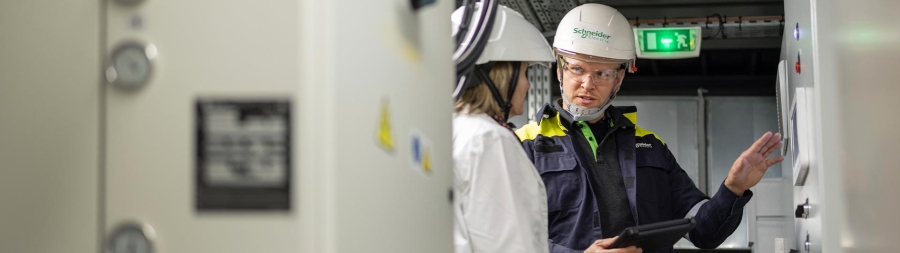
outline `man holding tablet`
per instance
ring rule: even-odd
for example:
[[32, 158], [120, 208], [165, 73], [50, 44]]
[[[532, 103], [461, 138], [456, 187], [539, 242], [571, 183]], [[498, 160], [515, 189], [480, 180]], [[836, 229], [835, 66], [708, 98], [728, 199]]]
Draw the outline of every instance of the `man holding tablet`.
[[[585, 4], [571, 10], [560, 22], [553, 42], [562, 99], [547, 105], [534, 117], [540, 121], [529, 124], [516, 131], [546, 186], [548, 202], [549, 240], [551, 252], [602, 252], [611, 246], [611, 241], [602, 239], [615, 237], [630, 227], [690, 217], [693, 228], [685, 235], [695, 246], [706, 249], [718, 247], [740, 224], [743, 208], [752, 196], [750, 188], [758, 183], [769, 167], [782, 161], [783, 157], [767, 159], [769, 155], [781, 147], [780, 134], [766, 133], [736, 160], [726, 179], [712, 198], [702, 193], [679, 165], [663, 140], [650, 131], [637, 126], [636, 107], [614, 107], [610, 105], [620, 87], [626, 72], [634, 72], [635, 47], [632, 28], [627, 19], [615, 9], [601, 4]], [[663, 252], [673, 252], [670, 244]]]

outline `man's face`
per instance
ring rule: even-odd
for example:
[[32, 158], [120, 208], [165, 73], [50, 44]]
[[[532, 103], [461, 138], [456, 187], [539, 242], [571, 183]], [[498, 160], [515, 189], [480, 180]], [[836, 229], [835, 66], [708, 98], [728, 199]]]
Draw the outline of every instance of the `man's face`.
[[[561, 67], [557, 69], [557, 75], [563, 88], [563, 95], [572, 103], [585, 108], [599, 108], [604, 104], [616, 87], [615, 87], [624, 76], [624, 69], [620, 69], [621, 63], [605, 63], [582, 61], [574, 58], [562, 57], [562, 63]], [[562, 104], [567, 109], [568, 105]]]

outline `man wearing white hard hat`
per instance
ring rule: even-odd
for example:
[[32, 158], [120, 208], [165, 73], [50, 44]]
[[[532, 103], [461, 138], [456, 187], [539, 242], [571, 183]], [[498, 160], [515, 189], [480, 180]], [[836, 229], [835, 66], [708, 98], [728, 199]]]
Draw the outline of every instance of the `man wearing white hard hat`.
[[[604, 246], [594, 241], [616, 236], [628, 227], [690, 217], [696, 225], [685, 237], [698, 247], [706, 249], [718, 247], [740, 224], [743, 209], [752, 196], [750, 188], [758, 183], [768, 168], [782, 161], [783, 157], [767, 159], [769, 155], [781, 147], [780, 134], [766, 133], [736, 160], [726, 179], [712, 198], [701, 192], [677, 162], [663, 140], [652, 132], [637, 125], [636, 108], [610, 106], [627, 72], [634, 72], [635, 49], [633, 31], [627, 19], [615, 9], [601, 4], [585, 4], [571, 10], [560, 22], [553, 42], [562, 99], [546, 105], [536, 116], [539, 122], [529, 124], [516, 131], [530, 159], [534, 162], [547, 190], [550, 252], [602, 252]], [[658, 252], [674, 252], [671, 246]]]

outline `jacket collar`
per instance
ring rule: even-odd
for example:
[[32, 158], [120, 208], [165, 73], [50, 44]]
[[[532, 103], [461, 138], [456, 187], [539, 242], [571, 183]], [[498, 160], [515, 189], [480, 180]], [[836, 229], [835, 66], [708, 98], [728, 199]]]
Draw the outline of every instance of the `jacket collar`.
[[[561, 98], [552, 103], [545, 104], [543, 108], [537, 113], [536, 117], [538, 119], [538, 126], [545, 119], [558, 117], [557, 121], [563, 129], [571, 127], [574, 122], [572, 115], [561, 106], [562, 100]], [[609, 106], [605, 112], [604, 117], [609, 117], [612, 121], [614, 126], [623, 127], [634, 127], [636, 123], [636, 120], [626, 116], [626, 114], [634, 115], [636, 112], [636, 107], [632, 106], [619, 107], [613, 106]]]

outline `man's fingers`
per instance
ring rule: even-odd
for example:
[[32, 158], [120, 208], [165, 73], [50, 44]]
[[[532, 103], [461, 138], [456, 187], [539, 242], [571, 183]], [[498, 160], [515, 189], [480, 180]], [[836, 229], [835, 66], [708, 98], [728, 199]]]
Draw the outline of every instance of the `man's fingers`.
[[780, 140], [781, 142], [781, 134], [779, 133], [774, 133], [771, 138], [770, 136], [768, 142], [766, 142], [766, 146], [761, 150], [768, 150], [777, 145]]
[[601, 252], [606, 253], [642, 253], [642, 249], [638, 248], [634, 246], [630, 246], [630, 247], [614, 249], [609, 249], [601, 251]]
[[772, 134], [771, 132], [766, 132], [762, 137], [752, 144], [752, 145], [749, 150], [750, 152], [754, 153], [758, 153], [764, 146], [769, 140], [771, 138]]
[[770, 155], [774, 152], [778, 150], [780, 150], [783, 145], [783, 143], [780, 139], [779, 141], [777, 141], [775, 145], [771, 146], [768, 150], [763, 153], [762, 154], [762, 155], [764, 158], [769, 156]]
[[784, 159], [784, 157], [782, 156], [780, 157], [769, 159], [766, 161], [767, 167], [770, 167], [783, 161]]
[[764, 154], [762, 155], [766, 156], [767, 151], [770, 155], [771, 152], [768, 152], [781, 141], [781, 134], [779, 133], [775, 133], [777, 134], [772, 135], [761, 150], [760, 149], [760, 154]]
[[781, 139], [781, 133], [776, 133], [778, 134], [774, 134], [770, 140], [766, 145], [761, 151], [759, 154], [763, 155], [764, 157], [769, 155], [776, 150], [777, 150], [782, 146], [783, 142]]
[[596, 240], [595, 243], [596, 244], [601, 247], [604, 248], [608, 248], [617, 238], [618, 237], [614, 237], [612, 238]]

